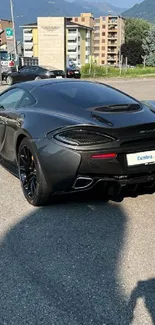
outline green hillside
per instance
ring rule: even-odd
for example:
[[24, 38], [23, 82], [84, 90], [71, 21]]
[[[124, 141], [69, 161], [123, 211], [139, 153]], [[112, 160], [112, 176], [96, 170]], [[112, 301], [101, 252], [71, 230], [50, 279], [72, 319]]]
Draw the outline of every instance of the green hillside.
[[155, 23], [155, 0], [144, 0], [142, 3], [138, 4], [137, 4], [131, 8], [122, 13], [122, 16], [127, 17], [132, 17], [141, 18], [147, 20], [152, 23]]

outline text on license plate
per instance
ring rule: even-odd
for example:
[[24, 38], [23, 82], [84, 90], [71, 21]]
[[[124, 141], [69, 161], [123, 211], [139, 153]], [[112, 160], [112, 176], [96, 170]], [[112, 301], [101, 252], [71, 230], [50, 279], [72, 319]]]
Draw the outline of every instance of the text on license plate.
[[63, 77], [61, 76], [56, 76], [57, 79], [61, 79]]
[[127, 160], [128, 166], [131, 166], [143, 164], [147, 164], [154, 163], [155, 165], [155, 150], [151, 151], [148, 151], [135, 153], [131, 154], [127, 154]]

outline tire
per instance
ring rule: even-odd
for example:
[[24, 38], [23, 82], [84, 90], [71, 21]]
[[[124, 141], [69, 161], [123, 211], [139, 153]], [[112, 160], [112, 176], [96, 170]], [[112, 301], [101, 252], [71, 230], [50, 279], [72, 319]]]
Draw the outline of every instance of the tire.
[[13, 78], [11, 76], [7, 76], [6, 81], [7, 85], [11, 86], [13, 83]]
[[[23, 193], [25, 197], [30, 204], [34, 206], [42, 206], [47, 204], [49, 200], [51, 194], [48, 188], [47, 182], [46, 181], [40, 164], [37, 156], [30, 142], [27, 138], [24, 138], [20, 144], [18, 151], [18, 162], [19, 176]], [[28, 157], [27, 160], [27, 164], [26, 161], [26, 157]], [[25, 159], [24, 157], [25, 154]], [[32, 179], [31, 181], [29, 180]]]

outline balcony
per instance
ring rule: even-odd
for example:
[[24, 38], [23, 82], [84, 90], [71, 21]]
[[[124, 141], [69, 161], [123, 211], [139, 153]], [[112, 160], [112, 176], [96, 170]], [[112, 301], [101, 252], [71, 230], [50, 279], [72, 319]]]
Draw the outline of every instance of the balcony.
[[117, 42], [108, 42], [108, 46], [113, 47], [117, 47]]
[[117, 61], [117, 56], [112, 56], [108, 55], [107, 60], [110, 61]]
[[25, 51], [24, 49], [24, 56], [27, 57], [33, 57], [33, 50]]
[[78, 40], [78, 36], [73, 34], [69, 34], [67, 37], [68, 42], [69, 41], [72, 41], [77, 42]]
[[117, 49], [115, 48], [108, 48], [108, 53], [110, 53], [113, 54], [111, 53], [116, 54], [117, 53]]
[[109, 16], [108, 23], [109, 24], [118, 24], [118, 19], [116, 18], [110, 18]]
[[67, 44], [67, 48], [70, 50], [77, 50], [77, 44], [73, 42], [74, 43], [69, 43]]
[[32, 33], [30, 34], [24, 34], [24, 42], [29, 41], [31, 41], [29, 42], [33, 41], [33, 34]]
[[108, 39], [117, 39], [117, 34], [108, 34]]
[[116, 28], [110, 28], [107, 30], [111, 33], [117, 33], [118, 29]]
[[31, 29], [25, 29], [24, 32], [24, 36], [32, 34], [31, 35], [33, 34], [33, 30]]

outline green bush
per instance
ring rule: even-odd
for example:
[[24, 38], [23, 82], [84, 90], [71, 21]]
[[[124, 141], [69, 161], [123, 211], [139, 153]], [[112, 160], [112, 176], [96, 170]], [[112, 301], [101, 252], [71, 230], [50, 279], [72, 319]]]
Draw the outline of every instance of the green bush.
[[141, 65], [138, 66], [134, 68], [122, 68], [121, 73], [120, 70], [118, 67], [106, 66], [108, 67], [103, 66], [99, 66], [94, 64], [90, 66], [90, 64], [87, 64], [81, 68], [81, 74], [82, 78], [88, 78], [107, 77], [120, 77], [118, 76], [127, 77], [131, 77], [150, 75], [154, 75], [155, 73], [155, 67], [147, 67], [145, 68]]

